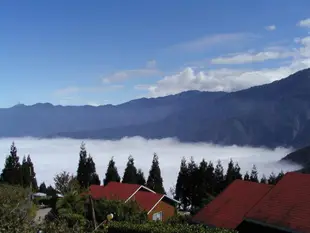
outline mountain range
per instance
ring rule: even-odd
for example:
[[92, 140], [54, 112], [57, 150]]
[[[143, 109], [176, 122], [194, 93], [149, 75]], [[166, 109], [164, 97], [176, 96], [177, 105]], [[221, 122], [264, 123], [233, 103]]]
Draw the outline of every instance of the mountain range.
[[189, 91], [174, 95], [157, 98], [145, 98], [133, 100], [119, 105], [108, 105], [95, 107], [91, 106], [56, 106], [47, 103], [28, 106], [19, 104], [13, 107], [0, 109], [0, 137], [20, 137], [24, 136], [43, 137], [66, 137], [82, 139], [88, 138], [97, 139], [108, 139], [115, 140], [124, 137], [138, 136], [155, 139], [173, 137], [186, 142], [210, 142], [225, 145], [238, 145], [263, 146], [271, 148], [282, 146], [290, 146], [298, 148], [308, 145], [310, 141], [310, 85], [310, 69], [305, 69], [278, 81], [235, 92], [211, 92]]

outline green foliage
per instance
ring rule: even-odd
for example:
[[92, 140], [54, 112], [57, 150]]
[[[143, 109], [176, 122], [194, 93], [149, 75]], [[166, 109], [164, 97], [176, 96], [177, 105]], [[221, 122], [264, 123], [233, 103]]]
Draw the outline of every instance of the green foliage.
[[139, 223], [147, 221], [147, 216], [146, 212], [142, 211], [141, 210], [137, 203], [132, 201], [125, 203], [123, 201], [111, 200], [106, 200], [102, 199], [102, 200], [95, 201], [94, 206], [95, 204], [96, 221], [101, 222], [105, 220], [107, 215], [111, 213], [115, 214], [114, 215], [114, 221], [129, 221], [133, 223]]
[[14, 185], [22, 185], [23, 180], [22, 179], [21, 166], [19, 161], [19, 157], [17, 155], [17, 149], [14, 142], [13, 142], [11, 146], [10, 154], [6, 159], [4, 167], [1, 175], [2, 179], [3, 182]]
[[215, 182], [214, 186], [214, 192], [215, 194], [219, 194], [224, 188], [224, 169], [222, 165], [220, 160], [218, 160], [217, 164], [214, 171], [214, 178]]
[[186, 210], [189, 205], [189, 197], [187, 193], [187, 183], [189, 175], [186, 159], [183, 157], [181, 161], [181, 163], [176, 185], [175, 190], [175, 195], [174, 197], [175, 199], [180, 201], [181, 203], [181, 208], [185, 210]]
[[105, 186], [106, 185], [110, 182], [112, 181], [116, 182], [120, 182], [120, 177], [118, 173], [117, 167], [115, 166], [115, 162], [113, 158], [113, 156], [109, 162], [107, 170], [105, 174], [105, 178], [103, 182]]
[[77, 172], [77, 179], [81, 188], [83, 189], [87, 189], [91, 184], [100, 184], [100, 180], [96, 172], [95, 164], [91, 156], [87, 156], [87, 152], [86, 149], [85, 144], [83, 141], [80, 148], [79, 158], [80, 156], [79, 160]]
[[229, 233], [234, 231], [212, 228], [207, 228], [203, 226], [199, 225], [177, 224], [168, 224], [157, 222], [150, 222], [143, 224], [134, 224], [127, 222], [111, 222], [108, 227], [108, 233]]
[[137, 184], [142, 185], [146, 185], [146, 182], [143, 171], [140, 169], [138, 169], [137, 174]]
[[250, 177], [250, 181], [254, 182], [258, 182], [258, 173], [257, 169], [255, 165], [253, 165], [253, 166]]
[[65, 194], [71, 191], [70, 185], [70, 181], [75, 178], [69, 173], [65, 171], [62, 172], [58, 174], [54, 177], [54, 181], [55, 189], [62, 194]]
[[126, 166], [123, 177], [122, 182], [125, 183], [133, 184], [137, 184], [137, 170], [134, 164], [134, 158], [130, 155], [128, 158], [127, 166]]
[[161, 171], [159, 166], [159, 162], [157, 154], [155, 153], [153, 157], [153, 159], [151, 167], [147, 181], [147, 187], [155, 191], [155, 192], [165, 194], [165, 191], [163, 185], [163, 180], [161, 176]]

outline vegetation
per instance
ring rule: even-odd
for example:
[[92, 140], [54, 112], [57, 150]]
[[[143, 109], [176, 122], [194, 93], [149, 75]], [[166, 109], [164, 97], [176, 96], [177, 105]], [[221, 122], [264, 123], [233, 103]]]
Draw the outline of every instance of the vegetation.
[[108, 227], [108, 233], [181, 233], [179, 232], [186, 233], [226, 233], [233, 232], [235, 231], [223, 230], [224, 229], [207, 228], [199, 225], [177, 224], [167, 224], [156, 222], [150, 222], [143, 224], [135, 224], [124, 222], [112, 222]]
[[163, 180], [161, 176], [161, 171], [159, 165], [159, 160], [157, 154], [155, 153], [153, 157], [153, 159], [150, 171], [149, 170], [149, 175], [146, 183], [147, 187], [155, 191], [155, 192], [165, 194], [165, 191], [163, 185]]

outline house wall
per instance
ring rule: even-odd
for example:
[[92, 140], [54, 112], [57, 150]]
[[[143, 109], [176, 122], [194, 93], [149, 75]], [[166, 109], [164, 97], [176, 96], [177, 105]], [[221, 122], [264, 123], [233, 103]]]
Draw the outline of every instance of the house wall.
[[171, 217], [175, 215], [176, 211], [175, 207], [163, 201], [162, 201], [149, 213], [148, 218], [149, 220], [153, 220], [152, 219], [153, 214], [162, 211], [163, 213], [163, 221], [166, 221]]

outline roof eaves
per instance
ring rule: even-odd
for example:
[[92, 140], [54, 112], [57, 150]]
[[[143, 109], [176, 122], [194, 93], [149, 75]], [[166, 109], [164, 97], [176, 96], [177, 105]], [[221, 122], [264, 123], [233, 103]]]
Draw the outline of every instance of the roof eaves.
[[259, 225], [260, 225], [276, 229], [289, 233], [301, 233], [303, 232], [296, 231], [289, 228], [279, 226], [271, 224], [270, 224], [263, 222], [248, 218], [245, 218], [244, 221], [245, 221]]

